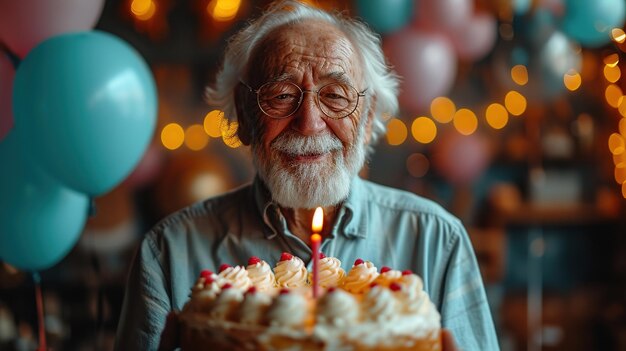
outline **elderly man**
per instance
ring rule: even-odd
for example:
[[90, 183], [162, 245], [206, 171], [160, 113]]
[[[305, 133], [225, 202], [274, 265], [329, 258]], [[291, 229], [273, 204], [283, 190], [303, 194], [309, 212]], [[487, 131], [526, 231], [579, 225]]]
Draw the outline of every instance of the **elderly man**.
[[384, 132], [383, 114], [396, 112], [398, 81], [385, 62], [378, 37], [360, 22], [289, 1], [275, 4], [230, 41], [215, 87], [207, 90], [211, 104], [220, 106], [239, 123], [238, 136], [244, 144], [250, 145], [257, 175], [252, 183], [221, 196], [190, 206], [166, 218], [147, 234], [136, 256], [130, 275], [117, 338], [117, 349], [132, 350], [156, 349], [168, 314], [182, 308], [201, 269], [218, 267], [222, 263], [242, 263], [255, 254], [273, 265], [285, 250], [309, 261], [312, 253], [308, 242], [313, 211], [316, 206], [324, 207], [326, 215], [321, 249], [326, 255], [338, 257], [347, 266], [361, 256], [382, 265], [412, 270], [423, 278], [425, 288], [441, 313], [443, 326], [450, 331], [459, 346], [466, 350], [497, 350], [498, 346], [481, 278], [468, 236], [460, 221], [432, 202], [409, 193], [388, 188], [360, 179], [357, 174], [364, 164], [372, 144]]

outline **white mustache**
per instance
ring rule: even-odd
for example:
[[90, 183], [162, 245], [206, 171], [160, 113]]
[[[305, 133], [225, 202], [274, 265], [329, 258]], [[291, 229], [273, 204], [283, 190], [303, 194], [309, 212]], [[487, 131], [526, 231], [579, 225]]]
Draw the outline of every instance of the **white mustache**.
[[280, 152], [291, 155], [307, 155], [327, 153], [336, 150], [340, 150], [344, 147], [339, 139], [330, 133], [314, 136], [303, 136], [293, 132], [286, 132], [271, 142], [271, 149]]

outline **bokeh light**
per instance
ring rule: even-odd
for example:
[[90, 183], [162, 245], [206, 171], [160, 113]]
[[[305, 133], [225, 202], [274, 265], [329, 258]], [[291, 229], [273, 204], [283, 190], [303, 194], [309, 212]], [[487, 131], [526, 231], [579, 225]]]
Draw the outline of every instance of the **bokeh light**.
[[613, 67], [617, 66], [617, 65], [619, 62], [619, 56], [617, 53], [613, 53], [608, 55], [603, 58], [603, 63], [608, 66]]
[[208, 13], [217, 21], [229, 21], [235, 18], [239, 9], [241, 4], [241, 0], [213, 0], [208, 4], [207, 9]]
[[156, 4], [151, 0], [133, 0], [130, 6], [131, 12], [137, 19], [141, 20], [146, 21], [152, 18], [156, 11]]
[[522, 115], [525, 111], [527, 107], [527, 102], [525, 97], [520, 93], [516, 91], [509, 91], [505, 97], [505, 106], [511, 115], [518, 116]]
[[619, 132], [622, 136], [622, 137], [626, 138], [626, 118], [622, 118], [619, 122]]
[[580, 87], [582, 83], [582, 79], [580, 74], [576, 71], [572, 69], [569, 70], [569, 71], [564, 74], [563, 78], [564, 84], [567, 89], [571, 91], [575, 91], [576, 90]]
[[622, 194], [623, 198], [626, 198], [626, 183], [625, 181], [622, 185]]
[[438, 97], [433, 99], [430, 106], [431, 116], [437, 121], [441, 123], [449, 123], [453, 118], [456, 111], [456, 107], [453, 101], [446, 97]]
[[621, 89], [618, 85], [614, 84], [611, 84], [606, 87], [605, 92], [605, 98], [608, 104], [614, 108], [618, 108], [621, 103], [623, 98], [623, 94]]
[[522, 86], [528, 83], [528, 72], [526, 66], [522, 65], [515, 65], [515, 66], [511, 68], [511, 77], [514, 82], [519, 85]]
[[163, 128], [161, 132], [161, 141], [164, 147], [170, 150], [175, 150], [179, 148], [183, 144], [185, 137], [185, 133], [183, 129], [179, 124], [175, 123], [170, 123]]
[[220, 126], [222, 137], [224, 144], [231, 148], [237, 148], [243, 145], [241, 141], [237, 136], [238, 126], [238, 121], [229, 121], [226, 119], [222, 119]]
[[500, 129], [504, 128], [507, 124], [509, 119], [508, 112], [504, 106], [500, 104], [496, 103], [492, 103], [487, 107], [485, 115], [487, 123], [494, 129]]
[[609, 137], [608, 141], [608, 145], [609, 149], [612, 154], [615, 154], [623, 152], [626, 147], [626, 143], [624, 137], [621, 135], [617, 133], [612, 133]]
[[606, 80], [612, 83], [616, 82], [620, 79], [621, 75], [621, 71], [619, 67], [620, 66], [614, 65], [616, 66], [605, 65], [603, 71], [604, 76]]
[[621, 150], [622, 152], [617, 153], [613, 154], [613, 159], [614, 165], [617, 165], [622, 163], [626, 164], [626, 150], [622, 148]]
[[478, 120], [474, 112], [465, 108], [463, 108], [458, 110], [455, 114], [453, 121], [454, 126], [456, 130], [460, 133], [464, 135], [470, 135], [476, 131], [478, 124]]
[[611, 31], [611, 37], [615, 42], [620, 43], [624, 43], [624, 42], [626, 39], [626, 33], [620, 28], [613, 28]]
[[413, 122], [411, 128], [412, 135], [415, 140], [423, 144], [427, 144], [433, 141], [437, 134], [437, 127], [434, 122], [434, 121], [427, 117], [417, 117]]
[[185, 132], [185, 144], [190, 150], [197, 151], [203, 149], [207, 145], [209, 138], [205, 131], [203, 126], [199, 124], [195, 124], [188, 127]]
[[407, 158], [406, 163], [406, 167], [408, 172], [411, 176], [416, 178], [420, 178], [424, 176], [428, 173], [430, 166], [430, 162], [424, 154], [420, 153], [413, 153]]
[[407, 127], [403, 121], [397, 118], [393, 118], [388, 121], [387, 127], [387, 133], [386, 135], [388, 144], [395, 146], [400, 145], [405, 142], [408, 135], [408, 131]]
[[220, 126], [222, 122], [224, 116], [222, 111], [218, 110], [213, 110], [208, 112], [205, 117], [203, 123], [204, 130], [209, 137], [217, 138], [221, 137], [222, 133], [221, 132]]

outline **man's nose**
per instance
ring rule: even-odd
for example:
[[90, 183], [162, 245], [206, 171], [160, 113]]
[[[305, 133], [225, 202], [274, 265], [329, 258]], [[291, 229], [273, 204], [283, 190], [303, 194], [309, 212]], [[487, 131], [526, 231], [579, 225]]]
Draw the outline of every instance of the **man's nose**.
[[295, 115], [292, 123], [294, 129], [303, 135], [314, 135], [319, 133], [326, 128], [326, 124], [323, 113], [318, 106], [315, 100], [316, 100], [315, 92], [306, 91], [304, 94], [302, 103]]

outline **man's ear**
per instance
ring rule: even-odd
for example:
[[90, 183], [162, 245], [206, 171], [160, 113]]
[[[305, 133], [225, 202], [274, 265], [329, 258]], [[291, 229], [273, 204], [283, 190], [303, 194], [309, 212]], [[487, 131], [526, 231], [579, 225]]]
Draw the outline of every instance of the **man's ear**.
[[247, 146], [251, 144], [252, 138], [252, 132], [251, 113], [249, 109], [249, 99], [246, 97], [249, 95], [249, 91], [246, 87], [241, 84], [238, 84], [235, 89], [235, 95], [234, 97], [238, 123], [238, 127], [237, 134], [242, 143]]
[[370, 99], [370, 104], [368, 109], [367, 118], [365, 129], [365, 139], [364, 141], [365, 145], [369, 145], [372, 136], [372, 132], [374, 121], [376, 117], [376, 97], [374, 94]]

